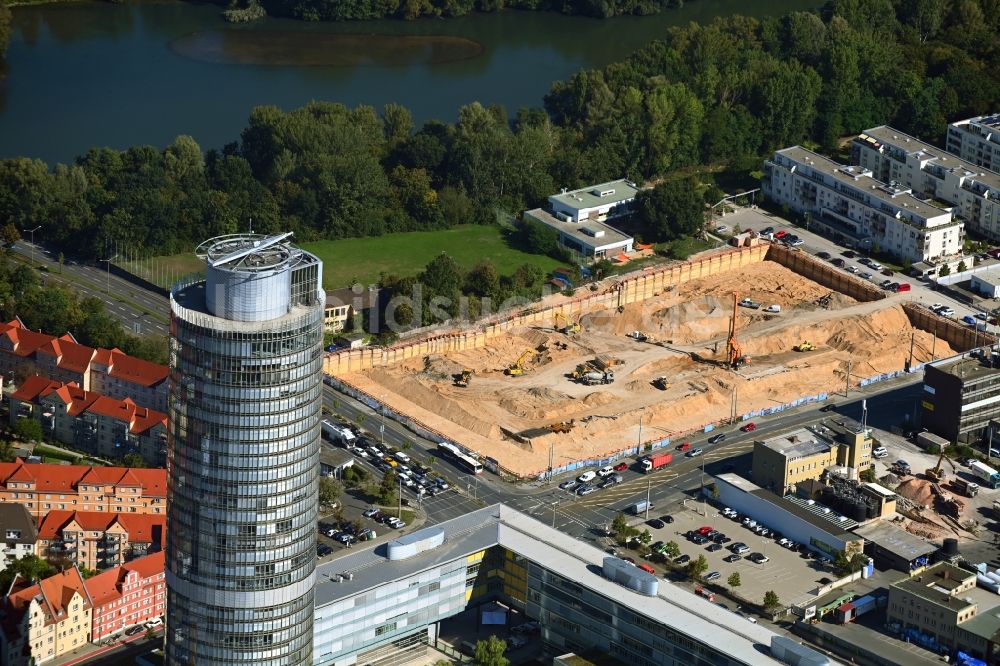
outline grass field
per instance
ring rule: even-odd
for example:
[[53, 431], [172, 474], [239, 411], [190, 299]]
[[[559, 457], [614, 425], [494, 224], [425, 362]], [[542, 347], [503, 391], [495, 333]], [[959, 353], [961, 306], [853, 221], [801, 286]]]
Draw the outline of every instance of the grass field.
[[[303, 243], [302, 247], [320, 257], [324, 263], [324, 286], [329, 289], [349, 286], [356, 281], [366, 285], [376, 283], [381, 272], [406, 276], [417, 275], [428, 262], [441, 252], [445, 252], [464, 268], [470, 268], [483, 259], [492, 260], [500, 274], [509, 274], [522, 264], [529, 263], [537, 266], [547, 273], [561, 264], [550, 257], [525, 253], [512, 247], [506, 240], [503, 229], [493, 225], [465, 225], [440, 231], [396, 233], [383, 236]], [[177, 255], [160, 257], [125, 267], [162, 286], [167, 286], [180, 276], [203, 269], [203, 265], [191, 252]]]

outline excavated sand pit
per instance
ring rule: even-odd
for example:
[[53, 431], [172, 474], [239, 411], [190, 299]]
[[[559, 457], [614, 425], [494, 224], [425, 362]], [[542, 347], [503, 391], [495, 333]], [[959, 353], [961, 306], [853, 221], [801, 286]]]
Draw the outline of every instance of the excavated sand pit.
[[[345, 376], [345, 380], [440, 433], [522, 475], [538, 473], [548, 468], [550, 444], [556, 467], [572, 460], [594, 458], [637, 445], [641, 433], [643, 441], [684, 434], [731, 416], [735, 393], [737, 415], [787, 402], [800, 397], [843, 388], [848, 370], [855, 379], [901, 369], [908, 357], [913, 333], [913, 362], [929, 360], [933, 336], [913, 328], [897, 299], [861, 303], [809, 280], [773, 262], [767, 261], [686, 283], [646, 301], [615, 310], [593, 312], [582, 317], [583, 332], [568, 336], [549, 328], [527, 328], [491, 341], [485, 349], [436, 355]], [[781, 305], [780, 315], [739, 307], [737, 338], [751, 363], [735, 372], [722, 367], [735, 289], [765, 306]], [[577, 365], [600, 356], [619, 358], [614, 383], [587, 387], [568, 378]], [[508, 434], [572, 420], [573, 431], [518, 441]], [[529, 349], [546, 349], [524, 364], [529, 369], [523, 376], [509, 377], [502, 372]], [[454, 386], [454, 376], [468, 368], [475, 372], [469, 387]], [[638, 329], [650, 337], [650, 342], [637, 342], [625, 334]], [[792, 348], [805, 340], [816, 346], [815, 352], [795, 352]], [[954, 353], [939, 339], [934, 350], [938, 358]], [[669, 381], [666, 391], [654, 387], [651, 382], [662, 375]], [[815, 302], [829, 296], [826, 310]]]

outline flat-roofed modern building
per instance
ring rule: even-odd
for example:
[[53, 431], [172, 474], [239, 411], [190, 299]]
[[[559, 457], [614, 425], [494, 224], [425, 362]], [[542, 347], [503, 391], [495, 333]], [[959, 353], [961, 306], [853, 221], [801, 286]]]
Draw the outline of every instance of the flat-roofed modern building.
[[866, 130], [852, 141], [852, 162], [872, 171], [874, 178], [902, 188], [909, 188], [920, 197], [934, 200], [939, 206], [952, 209], [953, 214], [964, 221], [967, 229], [995, 240], [1000, 240], [1000, 175], [917, 139], [889, 126], [880, 126]]
[[976, 574], [948, 563], [941, 562], [919, 574], [889, 585], [887, 613], [887, 623], [899, 623], [904, 633], [912, 632], [915, 638], [925, 645], [955, 648], [958, 625], [976, 616], [979, 607], [970, 593], [976, 589]]
[[951, 212], [914, 196], [909, 188], [891, 185], [877, 179], [871, 170], [860, 166], [844, 166], [798, 145], [775, 152], [772, 158], [766, 161], [762, 189], [768, 199], [797, 213], [810, 215], [810, 228], [814, 225], [839, 241], [861, 248], [876, 248], [910, 262], [930, 261], [959, 255], [965, 236], [962, 222], [953, 218]]
[[290, 244], [288, 233], [269, 237], [247, 234], [219, 237], [204, 243], [197, 251], [207, 264], [206, 277], [179, 282], [172, 290], [169, 396], [167, 590], [166, 664], [289, 666], [312, 663], [319, 458], [323, 317], [322, 262]]
[[974, 164], [996, 172], [1000, 172], [1000, 113], [990, 115], [980, 116], [954, 122], [948, 126], [946, 147], [948, 151]]
[[921, 426], [951, 442], [974, 443], [986, 433], [991, 419], [1000, 418], [1000, 356], [987, 355], [969, 354], [949, 361], [926, 365], [924, 369], [923, 394], [921, 400]]
[[564, 190], [559, 194], [549, 196], [548, 201], [554, 215], [560, 220], [578, 223], [590, 221], [602, 221], [622, 216], [631, 212], [633, 203], [640, 190], [636, 184], [624, 179], [620, 179], [571, 191]]
[[403, 663], [437, 640], [440, 621], [476, 607], [499, 601], [540, 622], [545, 657], [551, 658], [570, 651], [584, 652], [592, 648], [635, 666], [771, 665], [781, 663], [763, 650], [777, 635], [677, 586], [646, 573], [500, 503], [465, 515], [389, 543], [360, 549], [320, 565], [317, 570], [315, 637], [315, 662], [318, 666]]
[[871, 437], [861, 424], [845, 417], [836, 417], [761, 440], [755, 440], [752, 463], [752, 477], [756, 484], [782, 494], [792, 491], [797, 484], [810, 479], [819, 479], [827, 468], [838, 466], [851, 468], [853, 478], [873, 464]]

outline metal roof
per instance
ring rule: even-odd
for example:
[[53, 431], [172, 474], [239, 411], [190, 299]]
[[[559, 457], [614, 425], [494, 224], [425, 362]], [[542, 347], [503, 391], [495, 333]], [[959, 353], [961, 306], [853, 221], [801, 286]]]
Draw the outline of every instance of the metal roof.
[[854, 529], [855, 534], [909, 561], [934, 553], [938, 550], [938, 546], [882, 520], [871, 523]]
[[[624, 179], [620, 179], [557, 194], [549, 197], [550, 201], [559, 203], [567, 208], [577, 210], [595, 208], [605, 205], [634, 199], [640, 190], [634, 183]], [[605, 196], [600, 196], [600, 192], [613, 192]]]

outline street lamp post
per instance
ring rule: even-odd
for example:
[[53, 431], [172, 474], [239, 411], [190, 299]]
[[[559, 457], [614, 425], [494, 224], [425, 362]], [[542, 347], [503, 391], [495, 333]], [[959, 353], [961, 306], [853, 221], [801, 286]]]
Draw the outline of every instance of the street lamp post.
[[116, 254], [108, 258], [98, 260], [101, 262], [105, 262], [107, 266], [107, 280], [106, 293], [110, 298], [110, 262], [119, 256]]
[[32, 229], [25, 229], [21, 231], [31, 234], [31, 261], [33, 267], [34, 265], [34, 251], [35, 247], [34, 240], [34, 232], [41, 228], [42, 225], [38, 225]]

